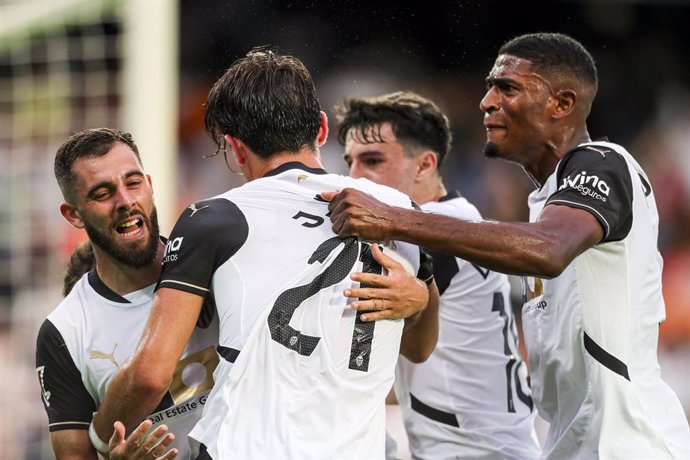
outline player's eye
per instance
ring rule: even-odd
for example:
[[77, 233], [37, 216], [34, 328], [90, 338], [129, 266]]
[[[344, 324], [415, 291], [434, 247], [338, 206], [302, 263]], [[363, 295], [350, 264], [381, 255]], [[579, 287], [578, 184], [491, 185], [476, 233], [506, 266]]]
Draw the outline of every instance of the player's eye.
[[98, 191], [92, 195], [92, 199], [98, 201], [102, 201], [108, 198], [110, 194], [108, 191]]

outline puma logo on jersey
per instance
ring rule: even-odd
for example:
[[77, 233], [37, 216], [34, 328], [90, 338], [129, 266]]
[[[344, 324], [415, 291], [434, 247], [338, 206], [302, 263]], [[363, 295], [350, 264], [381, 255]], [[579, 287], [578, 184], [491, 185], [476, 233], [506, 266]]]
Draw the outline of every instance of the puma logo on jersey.
[[307, 179], [308, 177], [308, 176], [304, 174], [300, 174], [299, 176], [298, 174], [297, 180], [298, 184]]
[[118, 345], [116, 342], [111, 353], [105, 353], [100, 351], [90, 350], [89, 349], [90, 359], [105, 359], [111, 361], [116, 367], [120, 367], [114, 356], [114, 353]]
[[196, 208], [196, 204], [194, 203], [193, 203], [187, 208], [190, 209], [192, 212], [189, 217], [191, 218], [192, 217], [196, 214], [195, 213], [201, 210], [209, 207], [210, 205], [203, 206], [200, 208]]
[[606, 153], [608, 153], [608, 150], [601, 150], [592, 146], [586, 146], [587, 149], [592, 150], [598, 153], [603, 157], [605, 158], [606, 157]]

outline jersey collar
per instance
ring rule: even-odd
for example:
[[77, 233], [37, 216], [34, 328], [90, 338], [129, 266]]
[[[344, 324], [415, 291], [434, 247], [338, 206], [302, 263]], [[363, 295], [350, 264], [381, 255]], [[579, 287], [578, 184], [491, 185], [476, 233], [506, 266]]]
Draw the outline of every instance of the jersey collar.
[[94, 269], [88, 273], [88, 281], [92, 288], [100, 295], [108, 300], [119, 303], [131, 303], [130, 301], [115, 292], [108, 287], [100, 278], [97, 273], [95, 269]]
[[297, 161], [284, 163], [263, 175], [263, 177], [274, 176], [291, 169], [299, 169], [315, 174], [327, 174], [327, 171], [321, 168], [315, 168], [309, 167], [302, 163]]
[[[118, 294], [108, 287], [100, 278], [97, 273], [95, 268], [88, 273], [88, 281], [91, 287], [100, 295], [108, 300], [119, 303], [131, 303], [131, 301], [124, 297]], [[159, 237], [163, 244], [167, 243], [168, 238], [161, 235]]]
[[460, 198], [461, 194], [456, 190], [452, 190], [438, 200], [440, 202], [448, 201], [456, 198]]

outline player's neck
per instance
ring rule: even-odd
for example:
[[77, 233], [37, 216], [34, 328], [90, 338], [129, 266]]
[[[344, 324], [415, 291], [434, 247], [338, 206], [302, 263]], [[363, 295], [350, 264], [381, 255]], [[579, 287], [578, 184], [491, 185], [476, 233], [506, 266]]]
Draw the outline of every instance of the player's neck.
[[152, 262], [142, 267], [134, 267], [115, 259], [109, 254], [94, 246], [94, 254], [96, 262], [96, 270], [99, 277], [104, 284], [114, 292], [120, 295], [125, 295], [146, 287], [156, 282], [160, 274], [164, 247], [161, 241], [156, 256]]
[[248, 180], [251, 180], [262, 177], [267, 173], [286, 163], [293, 162], [297, 162], [302, 163], [306, 166], [312, 168], [323, 168], [320, 158], [319, 151], [311, 148], [304, 148], [297, 153], [291, 152], [279, 153], [274, 155], [267, 159], [262, 159], [256, 156], [250, 164], [251, 176]]
[[409, 195], [419, 206], [428, 202], [437, 202], [447, 194], [447, 191], [440, 177], [433, 177], [422, 183], [416, 185], [414, 192]]

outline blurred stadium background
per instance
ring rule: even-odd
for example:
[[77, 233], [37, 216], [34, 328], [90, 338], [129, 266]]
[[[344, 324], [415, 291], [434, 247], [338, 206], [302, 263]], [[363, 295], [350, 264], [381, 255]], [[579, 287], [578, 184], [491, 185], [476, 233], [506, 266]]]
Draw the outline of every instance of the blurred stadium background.
[[[601, 84], [589, 124], [592, 137], [606, 136], [627, 147], [646, 169], [655, 189], [661, 218], [660, 249], [665, 258], [664, 287], [668, 319], [661, 328], [660, 356], [663, 376], [676, 391], [690, 415], [690, 69], [690, 42], [687, 38], [690, 4], [684, 0], [518, 1], [427, 2], [411, 7], [389, 0], [365, 3], [349, 0], [327, 2], [184, 0], [0, 0], [0, 373], [5, 390], [0, 393], [0, 459], [35, 459], [52, 458], [33, 362], [35, 338], [40, 322], [59, 301], [63, 266], [74, 245], [85, 237], [63, 221], [58, 211], [61, 196], [52, 174], [54, 152], [62, 140], [74, 131], [97, 126], [117, 127], [134, 133], [154, 185], [164, 235], [180, 211], [192, 200], [214, 195], [242, 182], [225, 168], [222, 158], [199, 159], [215, 149], [203, 129], [203, 103], [210, 86], [229, 64], [254, 46], [270, 44], [303, 60], [313, 74], [324, 110], [331, 116], [333, 105], [346, 96], [365, 96], [409, 88], [437, 101], [450, 117], [455, 138], [453, 151], [444, 172], [448, 182], [475, 203], [487, 219], [526, 220], [530, 183], [518, 167], [482, 158], [483, 130], [478, 105], [484, 91], [484, 79], [502, 42], [521, 32], [556, 31], [572, 34], [588, 47], [598, 62]], [[321, 153], [329, 170], [345, 173], [340, 147], [333, 137]]]

